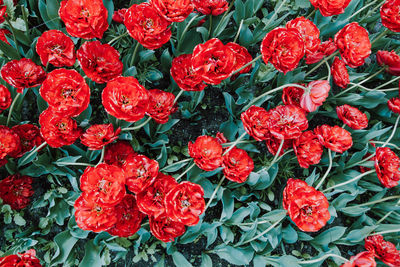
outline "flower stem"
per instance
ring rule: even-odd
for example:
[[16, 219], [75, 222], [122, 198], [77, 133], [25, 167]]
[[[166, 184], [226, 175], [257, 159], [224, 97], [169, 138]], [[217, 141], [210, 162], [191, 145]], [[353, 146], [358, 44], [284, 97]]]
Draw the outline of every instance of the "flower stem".
[[177, 102], [180, 97], [184, 92], [185, 91], [181, 89], [181, 90], [175, 98], [172, 106], [174, 106], [175, 102], [176, 104]]
[[400, 229], [393, 229], [395, 230], [390, 230], [378, 232], [371, 234], [368, 236], [380, 235], [388, 233], [393, 233], [400, 232]]
[[[20, 54], [19, 53], [19, 49], [16, 37], [16, 32], [9, 19], [7, 15], [4, 16], [4, 17], [11, 30], [13, 36], [14, 44], [15, 42], [15, 47], [18, 53], [19, 58], [21, 58]], [[28, 27], [28, 25], [25, 26]]]
[[96, 166], [97, 166], [103, 162], [105, 154], [105, 146], [104, 146], [101, 151], [101, 154], [100, 159]]
[[114, 38], [108, 42], [109, 45], [113, 45], [111, 44], [116, 41], [117, 40], [118, 40], [128, 35], [130, 33], [126, 32], [125, 33]]
[[328, 76], [327, 81], [330, 82], [331, 76], [331, 70], [328, 62], [326, 60], [325, 63], [327, 67], [328, 72]]
[[238, 29], [237, 33], [233, 41], [235, 43], [236, 43], [238, 38], [240, 34], [241, 29], [243, 25], [244, 20], [242, 19], [240, 23], [240, 25]]
[[231, 73], [232, 74], [228, 77], [230, 77], [241, 71], [251, 65], [255, 62], [261, 58], [262, 58], [262, 55], [260, 55], [258, 56], [251, 61], [247, 63], [243, 66], [237, 70]]
[[391, 140], [394, 136], [395, 133], [397, 129], [398, 124], [400, 119], [400, 115], [399, 115], [396, 120], [393, 130], [390, 136], [389, 137], [382, 146], [383, 147], [385, 147]]
[[356, 12], [351, 15], [347, 20], [350, 21], [350, 19], [358, 14], [370, 6], [374, 4], [375, 4], [375, 3], [377, 0], [374, 1], [366, 5], [362, 8], [360, 9]]
[[160, 170], [160, 172], [165, 170], [166, 169], [179, 164], [190, 161], [192, 159], [190, 158], [187, 159], [179, 161], [167, 166]]
[[286, 218], [284, 217], [282, 217], [282, 218], [273, 224], [268, 228], [264, 231], [251, 239], [246, 241], [241, 244], [242, 245], [244, 245], [253, 241], [261, 237], [273, 229], [284, 219]]
[[306, 19], [310, 19], [316, 12], [316, 9], [314, 9], [306, 18]]
[[[245, 141], [240, 141], [235, 144], [245, 144], [259, 142], [255, 140], [247, 140]], [[230, 147], [231, 145], [235, 143], [236, 142], [231, 142], [227, 143], [223, 143], [222, 146], [225, 147]]]
[[332, 150], [328, 149], [329, 162], [329, 166], [327, 170], [322, 178], [318, 184], [315, 188], [317, 191], [319, 187], [321, 187], [322, 183], [323, 184], [327, 177], [332, 167], [332, 158], [331, 151]]
[[255, 98], [248, 104], [243, 108], [243, 110], [247, 110], [249, 108], [256, 102], [260, 99], [270, 94], [283, 89], [284, 88], [289, 87], [293, 87], [302, 88], [304, 90], [308, 90], [305, 87], [298, 84], [288, 84], [281, 86], [266, 92], [263, 94]]
[[189, 22], [184, 29], [179, 39], [179, 44], [178, 42], [177, 50], [180, 51], [180, 48], [184, 37], [189, 28], [194, 20], [198, 17], [200, 16], [198, 14], [194, 16]]
[[376, 42], [389, 33], [390, 31], [391, 30], [387, 29], [380, 34], [371, 42], [371, 46]]
[[[399, 147], [396, 145], [392, 143], [388, 143], [385, 145], [389, 145], [393, 147], [398, 150], [400, 150], [400, 147]], [[370, 141], [370, 143], [379, 144], [385, 144], [385, 142], [379, 141]]]
[[312, 264], [317, 263], [330, 257], [332, 257], [340, 259], [345, 262], [349, 261], [341, 256], [334, 254], [327, 254], [319, 258], [312, 260], [304, 261], [300, 261], [297, 263], [302, 264]]
[[236, 141], [232, 143], [228, 149], [224, 151], [226, 152], [223, 153], [223, 155], [225, 155], [231, 151], [245, 136], [248, 133], [244, 132]]
[[288, 0], [283, 0], [279, 7], [278, 7], [276, 11], [274, 11], [273, 15], [271, 17], [267, 22], [268, 23], [265, 23], [264, 29], [268, 29], [267, 28], [271, 22], [272, 21], [273, 21], [280, 11], [283, 6], [287, 1]]
[[[25, 159], [29, 159], [31, 156], [39, 151], [46, 145], [48, 144], [45, 142], [43, 142], [43, 143], [30, 152], [25, 158]], [[20, 162], [19, 165], [20, 166], [22, 166], [28, 162], [24, 162], [26, 161], [24, 160]]]
[[389, 81], [383, 84], [376, 87], [375, 90], [377, 90], [389, 84], [391, 84], [391, 83], [396, 81], [400, 79], [400, 76], [398, 76]]
[[330, 59], [337, 55], [338, 55], [339, 52], [337, 50], [336, 52], [327, 57], [326, 57], [313, 68], [308, 72], [305, 74], [305, 78], [306, 77], [316, 70], [317, 69], [323, 64], [329, 60]]
[[[379, 220], [375, 223], [377, 225], [381, 223], [389, 217], [394, 211], [393, 210], [389, 212]], [[398, 206], [400, 203], [400, 199], [396, 204], [395, 206]]]
[[61, 163], [62, 162], [56, 164], [58, 165], [73, 166], [79, 166], [94, 167], [95, 165], [87, 163], [81, 163], [77, 162], [73, 163], [69, 162]]
[[277, 161], [277, 160], [279, 157], [285, 141], [286, 140], [282, 139], [279, 147], [272, 161], [266, 169], [267, 172]]
[[365, 176], [375, 172], [375, 170], [370, 170], [370, 171], [363, 173], [345, 182], [338, 184], [337, 184], [322, 191], [323, 193], [338, 187], [349, 184], [350, 183], [354, 182], [360, 179]]
[[212, 26], [213, 16], [211, 13], [209, 16], [209, 40], [210, 38], [211, 36], [212, 38]]
[[130, 131], [139, 129], [143, 127], [150, 122], [152, 118], [150, 116], [148, 119], [141, 124], [137, 126], [125, 128], [120, 131]]
[[141, 43], [137, 42], [133, 53], [132, 55], [130, 67], [132, 67], [134, 64], [136, 57], [140, 44]]
[[19, 93], [18, 92], [14, 99], [10, 107], [7, 119], [6, 126], [8, 126], [11, 120], [13, 110], [15, 106], [17, 101], [21, 94]]
[[179, 180], [187, 173], [197, 164], [193, 163], [185, 170], [185, 171], [176, 178], [177, 182]]
[[399, 199], [400, 197], [399, 195], [395, 196], [392, 196], [384, 198], [369, 202], [357, 205], [355, 205], [343, 208], [343, 209], [357, 207], [362, 207], [376, 204], [390, 200], [397, 199]]
[[215, 196], [222, 184], [225, 178], [225, 176], [223, 176], [219, 182], [217, 186], [210, 197], [205, 207], [204, 213], [207, 210]]

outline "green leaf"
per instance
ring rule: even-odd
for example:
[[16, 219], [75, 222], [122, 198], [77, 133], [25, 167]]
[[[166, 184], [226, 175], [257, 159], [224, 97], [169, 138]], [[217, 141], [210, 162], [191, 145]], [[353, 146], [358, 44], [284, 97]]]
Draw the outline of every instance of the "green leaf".
[[172, 254], [173, 262], [174, 262], [176, 266], [183, 267], [192, 267], [192, 263], [191, 265], [187, 260], [181, 253], [176, 251]]
[[93, 240], [90, 240], [86, 243], [85, 248], [85, 253], [84, 257], [81, 262], [80, 261], [79, 267], [83, 267], [102, 266], [100, 255], [101, 247], [97, 246], [94, 245]]
[[106, 8], [108, 12], [108, 19], [107, 17], [108, 24], [111, 24], [112, 20], [112, 17], [114, 13], [114, 5], [112, 0], [103, 0], [103, 3]]
[[335, 226], [325, 231], [314, 238], [315, 239], [310, 242], [321, 246], [326, 246], [331, 243], [341, 238], [344, 234], [346, 230], [346, 227]]
[[19, 226], [23, 226], [26, 225], [26, 222], [24, 218], [18, 213], [17, 212], [14, 216], [14, 220], [15, 224]]
[[76, 243], [78, 239], [72, 236], [71, 235], [69, 231], [65, 231], [58, 234], [54, 237], [54, 242], [56, 246], [56, 249], [54, 254], [51, 260], [51, 265], [56, 265], [65, 262], [72, 250]]
[[236, 248], [223, 244], [216, 247], [212, 250], [209, 252], [216, 254], [221, 258], [227, 261], [232, 264], [239, 265], [248, 265], [253, 257], [254, 253], [253, 249], [242, 249]]
[[212, 262], [211, 257], [203, 252], [202, 253], [202, 257], [201, 257], [202, 259], [200, 267], [211, 267], [213, 266]]
[[222, 222], [230, 219], [232, 216], [234, 209], [234, 199], [230, 190], [229, 189], [225, 189], [227, 190], [224, 190], [222, 200], [223, 205], [223, 209], [220, 220]]
[[234, 12], [230, 12], [229, 14], [223, 17], [217, 26], [213, 31], [212, 37], [213, 36], [218, 36], [224, 31], [228, 24], [228, 23]]

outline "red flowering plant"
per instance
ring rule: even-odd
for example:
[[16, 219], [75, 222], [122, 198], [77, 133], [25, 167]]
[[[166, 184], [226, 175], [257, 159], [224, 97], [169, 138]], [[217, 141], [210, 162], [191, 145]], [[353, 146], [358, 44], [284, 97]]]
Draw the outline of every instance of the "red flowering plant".
[[0, 218], [0, 266], [120, 266], [125, 258], [131, 265], [212, 266], [270, 266], [399, 266], [400, 148], [399, 130], [400, 116], [398, 33], [400, 29], [400, 2], [396, 0], [304, 0], [263, 1], [253, 0], [218, 1], [160, 0], [138, 1], [106, 0], [21, 1], [0, 0]]

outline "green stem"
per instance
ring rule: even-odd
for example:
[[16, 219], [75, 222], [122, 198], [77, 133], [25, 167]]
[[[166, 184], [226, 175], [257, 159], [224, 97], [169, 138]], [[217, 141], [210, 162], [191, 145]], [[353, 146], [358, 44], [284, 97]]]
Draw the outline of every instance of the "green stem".
[[255, 62], [261, 58], [262, 58], [262, 55], [260, 55], [258, 56], [251, 61], [247, 63], [243, 66], [237, 70], [231, 73], [229, 77], [230, 77], [241, 71], [251, 65]]
[[187, 173], [197, 164], [194, 163], [192, 164], [181, 174], [176, 178], [177, 182], [179, 180]]
[[230, 147], [226, 150], [224, 150], [226, 151], [222, 154], [225, 155], [231, 151], [242, 139], [246, 136], [247, 132], [244, 132], [237, 140], [230, 145]]
[[101, 151], [101, 154], [100, 159], [96, 166], [102, 163], [104, 159], [105, 153], [105, 146], [104, 146]]
[[85, 163], [81, 163], [77, 162], [73, 163], [69, 162], [61, 163], [62, 162], [56, 164], [58, 165], [73, 166], [80, 166], [93, 167], [96, 165]]
[[10, 107], [6, 123], [6, 126], [8, 126], [11, 120], [13, 110], [15, 106], [17, 101], [21, 94], [19, 93], [18, 92], [12, 103]]
[[179, 161], [167, 166], [160, 170], [160, 172], [161, 172], [167, 169], [168, 168], [172, 167], [173, 166], [178, 165], [182, 163], [187, 162], [191, 160], [191, 158], [187, 159]]
[[181, 89], [181, 90], [175, 98], [172, 107], [176, 102], [177, 104], [177, 102], [180, 97], [184, 92], [185, 91]]
[[388, 197], [381, 199], [365, 203], [357, 205], [355, 205], [343, 208], [343, 209], [347, 209], [357, 207], [362, 207], [376, 204], [390, 200], [397, 199], [399, 199], [400, 197], [400, 196], [391, 196], [389, 197]]
[[317, 69], [323, 64], [329, 60], [330, 59], [339, 54], [339, 53], [337, 50], [336, 52], [327, 57], [326, 57], [313, 68], [308, 72], [305, 74], [305, 78], [306, 77], [312, 73]]
[[357, 15], [364, 10], [370, 6], [374, 4], [376, 4], [374, 3], [378, 1], [376, 0], [366, 5], [362, 8], [350, 16], [347, 20], [350, 21], [351, 18]]
[[327, 177], [332, 167], [332, 162], [333, 164], [332, 159], [331, 151], [332, 150], [328, 149], [329, 161], [329, 166], [327, 170], [322, 178], [318, 184], [315, 188], [317, 191], [319, 187], [323, 184]]
[[334, 254], [327, 254], [319, 258], [312, 260], [304, 261], [300, 261], [297, 263], [302, 264], [312, 264], [317, 263], [330, 257], [332, 257], [340, 259], [345, 262], [349, 261], [341, 256]]
[[[253, 140], [246, 140], [244, 141], [240, 141], [236, 143], [236, 145], [239, 144], [244, 144], [255, 143], [259, 141]], [[221, 145], [225, 148], [226, 147], [230, 147], [231, 145], [235, 143], [236, 142], [230, 142], [228, 143], [224, 143]]]
[[122, 38], [130, 34], [127, 32], [114, 38], [107, 43], [110, 45], [117, 40]]
[[151, 117], [147, 117], [149, 118], [147, 119], [141, 124], [137, 126], [125, 128], [120, 131], [130, 131], [139, 129], [143, 127], [150, 122], [152, 118]]
[[345, 182], [338, 184], [337, 184], [322, 191], [323, 193], [338, 187], [343, 186], [356, 181], [360, 179], [365, 176], [375, 172], [375, 170], [370, 170], [370, 171], [363, 173]]
[[137, 42], [133, 53], [132, 55], [130, 67], [132, 67], [134, 64], [136, 57], [136, 55], [138, 51], [140, 44], [141, 43]]
[[[391, 211], [388, 213], [379, 220], [376, 222], [376, 226], [377, 225], [381, 223], [393, 213], [395, 211]], [[398, 206], [400, 203], [400, 199], [396, 204], [395, 206]]]
[[378, 232], [371, 234], [368, 236], [380, 235], [390, 233], [395, 233], [400, 232], [400, 229], [393, 229], [395, 230], [390, 230]]
[[[399, 147], [396, 145], [392, 143], [388, 143], [385, 145], [389, 145], [398, 150], [400, 150], [400, 147]], [[379, 141], [370, 141], [370, 143], [379, 144], [385, 144], [385, 142]]]
[[278, 14], [283, 6], [287, 1], [288, 0], [283, 0], [279, 7], [278, 7], [276, 11], [274, 11], [273, 15], [271, 17], [267, 22], [268, 23], [265, 23], [264, 29], [268, 29], [267, 28], [273, 19], [275, 19], [275, 18]]
[[290, 87], [295, 87], [300, 88], [304, 90], [307, 90], [307, 88], [298, 84], [288, 84], [281, 86], [269, 91], [268, 91], [261, 95], [255, 98], [248, 104], [243, 108], [244, 111], [251, 107], [252, 105], [260, 99], [270, 94], [283, 89], [283, 88]]
[[[45, 146], [48, 144], [45, 142], [43, 142], [43, 143], [30, 152], [25, 158], [25, 159], [29, 159], [31, 156], [39, 151]], [[20, 166], [22, 166], [28, 162], [24, 162], [26, 161], [24, 160], [20, 162], [19, 165]]]
[[277, 160], [279, 157], [285, 141], [283, 138], [280, 143], [280, 145], [272, 161], [266, 169], [267, 172], [277, 161]]
[[211, 39], [212, 35], [212, 26], [213, 16], [211, 13], [209, 16], [209, 39]]
[[233, 42], [236, 43], [238, 38], [240, 34], [241, 29], [243, 25], [244, 20], [242, 19], [240, 23], [240, 25], [238, 29], [237, 34], [236, 34], [234, 39]]
[[198, 17], [200, 16], [198, 14], [194, 16], [189, 22], [184, 29], [182, 33], [180, 39], [179, 37], [179, 42], [177, 48], [178, 51], [180, 51], [180, 48], [184, 37], [189, 28], [194, 20]]
[[314, 9], [306, 18], [306, 19], [310, 19], [316, 12], [316, 9]]
[[[4, 16], [4, 17], [11, 30], [13, 36], [14, 44], [15, 42], [15, 47], [18, 53], [19, 59], [21, 58], [20, 54], [19, 53], [19, 48], [16, 37], [16, 32], [9, 19], [7, 15]], [[28, 27], [28, 25], [25, 26]]]
[[387, 29], [380, 34], [371, 42], [371, 46], [376, 42], [389, 33], [390, 31], [391, 30]]
[[400, 119], [400, 115], [399, 115], [396, 120], [393, 130], [390, 136], [389, 137], [382, 146], [383, 147], [385, 147], [391, 140], [394, 136], [395, 133], [397, 129], [398, 124]]
[[276, 227], [279, 223], [285, 219], [285, 217], [282, 217], [282, 218], [273, 224], [268, 228], [264, 231], [251, 239], [246, 241], [241, 244], [242, 245], [244, 245], [253, 241], [256, 240], [264, 235]]
[[327, 61], [325, 61], [325, 63], [327, 67], [328, 72], [328, 76], [327, 80], [329, 84], [331, 77], [331, 70], [329, 65]]
[[204, 213], [207, 210], [215, 196], [222, 184], [225, 178], [225, 176], [223, 176], [219, 182], [217, 186], [210, 197], [205, 207]]
[[398, 76], [389, 81], [383, 84], [378, 86], [378, 87], [375, 88], [375, 90], [377, 90], [389, 84], [391, 84], [391, 83], [396, 81], [400, 79], [400, 76]]

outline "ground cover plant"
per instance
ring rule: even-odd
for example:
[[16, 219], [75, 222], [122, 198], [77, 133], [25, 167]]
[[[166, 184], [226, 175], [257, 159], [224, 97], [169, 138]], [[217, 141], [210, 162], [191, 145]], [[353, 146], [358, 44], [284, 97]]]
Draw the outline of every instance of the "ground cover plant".
[[399, 79], [400, 73], [400, 0], [354, 0], [232, 0], [153, 0], [149, 1], [95, 0], [0, 0], [0, 112], [0, 225], [0, 266], [240, 266], [400, 266], [400, 158], [400, 138], [398, 128], [400, 117]]

